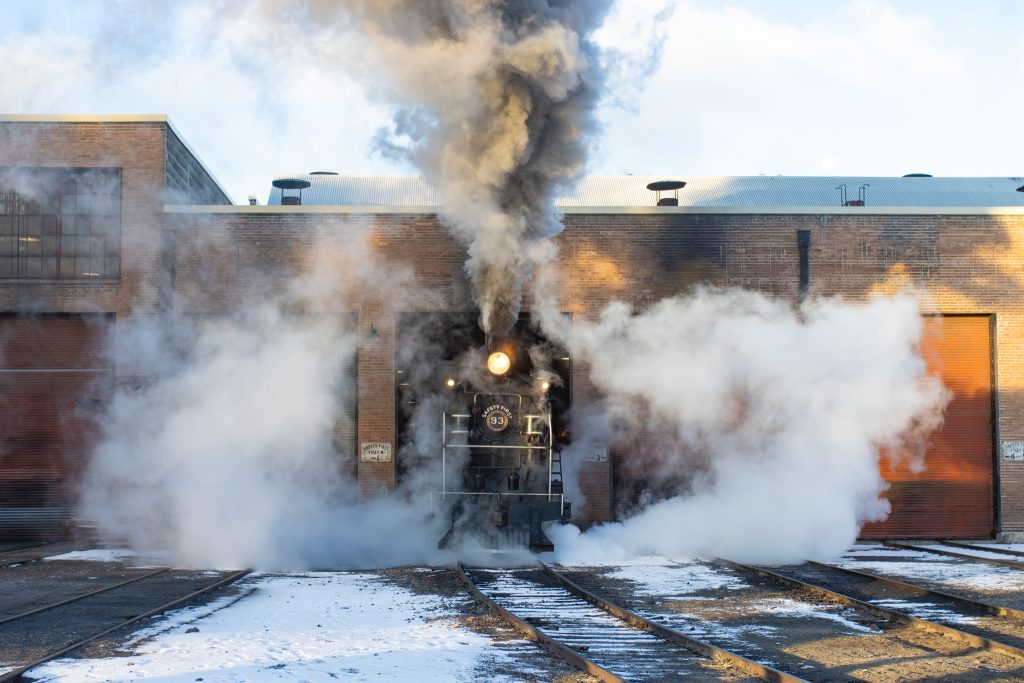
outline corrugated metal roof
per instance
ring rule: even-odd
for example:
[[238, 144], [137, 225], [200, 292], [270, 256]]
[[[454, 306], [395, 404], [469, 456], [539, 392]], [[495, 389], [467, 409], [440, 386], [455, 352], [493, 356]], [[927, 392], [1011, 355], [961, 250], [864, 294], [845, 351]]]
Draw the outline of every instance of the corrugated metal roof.
[[[694, 207], [842, 207], [839, 187], [845, 184], [848, 199], [858, 199], [858, 188], [866, 186], [866, 207], [981, 207], [1024, 206], [1024, 193], [1016, 190], [1024, 185], [1024, 178], [883, 177], [803, 176], [695, 176], [596, 176], [583, 178], [573, 187], [559, 194], [556, 204], [562, 207], [648, 207], [655, 205], [655, 194], [645, 188], [649, 182], [676, 178], [688, 183], [679, 193], [679, 205]], [[417, 176], [356, 176], [300, 174], [276, 176], [280, 178], [303, 178], [312, 184], [302, 194], [302, 204], [309, 206], [355, 206], [438, 207], [444, 204], [444, 193]], [[274, 188], [268, 200], [268, 205], [281, 205], [281, 190]]]

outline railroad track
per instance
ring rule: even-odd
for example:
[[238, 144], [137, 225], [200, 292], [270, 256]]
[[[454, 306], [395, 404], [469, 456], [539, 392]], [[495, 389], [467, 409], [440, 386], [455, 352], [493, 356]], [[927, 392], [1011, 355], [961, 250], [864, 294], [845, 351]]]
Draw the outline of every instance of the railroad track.
[[12, 548], [5, 548], [0, 551], [0, 556], [11, 553], [13, 553], [36, 548], [57, 543], [56, 541], [51, 541], [47, 542], [36, 542], [23, 544]]
[[[15, 548], [11, 548], [0, 551], [0, 568], [5, 568], [34, 563], [42, 560], [55, 554], [51, 552], [28, 552], [42, 548], [57, 545], [66, 544], [62, 541], [49, 542], [22, 546]], [[56, 554], [78, 548], [68, 543], [67, 547], [59, 549]], [[19, 553], [28, 553], [30, 554], [16, 557]]]
[[688, 636], [622, 608], [584, 589], [553, 569], [542, 564], [535, 568], [508, 570], [467, 569], [459, 565], [459, 572], [473, 594], [501, 614], [510, 624], [543, 647], [583, 671], [609, 682], [638, 681], [764, 680], [797, 683], [805, 680]]
[[0, 619], [0, 642], [12, 643], [16, 633], [21, 638], [31, 638], [29, 622], [33, 620], [49, 619], [51, 624], [74, 622], [81, 614], [103, 609], [102, 601], [106, 600], [111, 604], [105, 607], [115, 615], [107, 618], [103, 627], [94, 632], [82, 633], [75, 631], [72, 637], [48, 649], [42, 654], [34, 654], [27, 658], [16, 659], [13, 663], [14, 668], [0, 672], [0, 683], [10, 683], [21, 680], [26, 672], [47, 662], [71, 653], [120, 629], [164, 612], [184, 605], [201, 596], [229, 585], [250, 573], [251, 569], [236, 571], [221, 576], [216, 580], [186, 594], [138, 612], [123, 613], [133, 608], [117, 605], [116, 590], [130, 586], [136, 591], [144, 581], [169, 576], [167, 568], [160, 568], [117, 584], [74, 596], [34, 609]]
[[[1019, 560], [987, 557], [967, 552], [958, 552], [954, 550], [947, 550], [930, 546], [892, 541], [882, 541], [883, 545], [904, 550], [912, 550], [972, 561], [1020, 569], [1024, 569], [1024, 556]], [[960, 544], [953, 547], [985, 552], [995, 552], [990, 549], [966, 544]], [[950, 543], [936, 542], [950, 545]], [[1017, 553], [1012, 553], [1015, 557]]]
[[1020, 558], [1024, 558], [1024, 552], [1007, 548], [1002, 548], [990, 546], [985, 546], [948, 540], [937, 541], [943, 545], [957, 548], [994, 553]]
[[972, 648], [1002, 653], [1020, 659], [1024, 667], [1024, 614], [1018, 610], [984, 603], [867, 573], [815, 562], [769, 569], [719, 560], [722, 564], [738, 571], [815, 593], [824, 599], [851, 606], [887, 619], [957, 640]]

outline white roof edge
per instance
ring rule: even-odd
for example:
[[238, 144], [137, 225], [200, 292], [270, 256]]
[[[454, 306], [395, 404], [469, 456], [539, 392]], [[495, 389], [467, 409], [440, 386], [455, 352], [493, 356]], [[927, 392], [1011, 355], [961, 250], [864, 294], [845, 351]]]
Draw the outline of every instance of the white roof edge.
[[0, 122], [57, 122], [80, 123], [128, 122], [151, 123], [168, 123], [168, 117], [164, 114], [106, 114], [102, 115], [82, 114], [0, 114]]
[[[585, 207], [559, 207], [555, 213], [572, 214], [701, 214], [832, 215], [954, 215], [973, 216], [1024, 215], [1024, 206], [986, 207], [766, 207], [725, 207], [651, 206], [647, 207], [625, 206], [589, 206]], [[315, 214], [440, 214], [444, 211], [436, 206], [368, 206], [222, 205], [164, 205], [164, 212], [172, 214]]]
[[102, 115], [80, 114], [0, 114], [0, 122], [47, 123], [157, 123], [166, 124], [228, 200], [233, 203], [234, 201], [224, 187], [166, 114], [124, 114]]

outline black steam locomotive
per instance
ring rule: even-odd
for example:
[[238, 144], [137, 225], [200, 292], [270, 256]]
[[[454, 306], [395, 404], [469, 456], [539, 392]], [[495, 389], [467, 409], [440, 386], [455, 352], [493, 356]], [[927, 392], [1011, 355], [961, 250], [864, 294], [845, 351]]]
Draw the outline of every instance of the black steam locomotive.
[[564, 495], [560, 450], [569, 444], [570, 362], [566, 354], [532, 328], [528, 314], [501, 340], [485, 337], [473, 314], [405, 313], [398, 316], [396, 337], [407, 341], [396, 346], [396, 424], [403, 443], [397, 463], [398, 479], [410, 481], [416, 489], [426, 473], [437, 486], [431, 491], [436, 511], [449, 525], [438, 546], [479, 545], [495, 549], [528, 547], [539, 552], [554, 548], [542, 527], [544, 522], [568, 521], [572, 510]]
[[[399, 388], [404, 411], [399, 411], [399, 424], [409, 431], [413, 414], [429, 419], [424, 407], [439, 411], [440, 442], [426, 450], [441, 459], [434, 478], [440, 484], [432, 496], [438, 511], [450, 524], [438, 547], [454, 547], [466, 542], [489, 548], [528, 548], [538, 551], [554, 549], [542, 526], [547, 521], [568, 521], [571, 509], [563, 493], [560, 448], [568, 441], [568, 359], [529, 327], [526, 315], [503, 340], [486, 339], [475, 325], [475, 319], [435, 313], [403, 320], [412, 336], [422, 339], [446, 339], [441, 348], [432, 349], [428, 358], [423, 347], [415, 348], [417, 357], [399, 358]], [[426, 385], [435, 387], [429, 396], [423, 392]]]

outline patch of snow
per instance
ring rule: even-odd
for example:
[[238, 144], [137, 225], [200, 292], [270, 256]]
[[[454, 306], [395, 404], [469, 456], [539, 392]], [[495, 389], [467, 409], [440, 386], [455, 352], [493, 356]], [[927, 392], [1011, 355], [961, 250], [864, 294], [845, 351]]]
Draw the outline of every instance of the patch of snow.
[[947, 558], [947, 559], [931, 559], [925, 562], [883, 561], [856, 560], [836, 563], [840, 566], [851, 569], [872, 572], [898, 579], [932, 581], [939, 585], [986, 591], [1024, 591], [1024, 574], [1014, 568], [979, 564]]
[[[881, 545], [873, 545], [857, 544], [850, 549], [842, 556], [853, 558], [864, 556], [873, 556], [899, 558], [911, 558], [925, 560], [931, 560], [936, 559], [936, 555], [921, 551], [908, 550]], [[837, 560], [832, 560], [833, 563]]]
[[42, 559], [45, 561], [86, 561], [111, 563], [126, 562], [136, 560], [140, 558], [139, 554], [134, 550], [122, 548], [97, 548], [99, 549], [81, 550], [45, 557]]
[[702, 562], [662, 563], [652, 564], [649, 557], [647, 563], [633, 563], [622, 565], [617, 569], [604, 575], [610, 578], [628, 580], [635, 584], [637, 594], [647, 597], [655, 597], [667, 600], [691, 599], [693, 595], [702, 591], [735, 590], [745, 588], [750, 585], [733, 573], [721, 570]]
[[1024, 569], [1024, 558], [1016, 558], [1010, 555], [983, 550], [968, 549], [937, 544], [927, 544], [920, 547], [928, 548], [947, 553], [951, 552], [963, 555], [968, 555], [988, 559], [996, 559], [1002, 561], [1019, 563]]
[[977, 622], [977, 618], [967, 616], [941, 608], [931, 603], [912, 602], [896, 599], [877, 599], [870, 602], [873, 604], [917, 617], [923, 619], [945, 624], [955, 623], [960, 624], [973, 624]]
[[863, 633], [877, 633], [877, 630], [854, 621], [847, 617], [842, 613], [851, 614], [855, 611], [851, 609], [843, 609], [834, 611], [828, 607], [806, 603], [786, 598], [773, 598], [752, 603], [751, 607], [758, 612], [772, 614], [778, 616], [801, 618], [819, 618], [834, 622], [852, 631]]
[[[284, 575], [255, 575], [239, 583], [246, 595], [225, 597], [204, 606], [183, 609], [165, 615], [157, 625], [136, 635], [131, 656], [81, 660], [61, 659], [33, 671], [33, 676], [49, 681], [135, 681], [159, 679], [163, 683], [247, 681], [260, 682], [282, 680], [324, 681], [337, 680], [366, 681], [481, 680], [476, 668], [485, 658], [519, 672], [523, 666], [506, 653], [490, 648], [491, 639], [462, 627], [440, 597], [415, 594], [372, 574], [319, 572]], [[512, 680], [490, 675], [488, 680]]]
[[1009, 550], [1017, 552], [1024, 552], [1024, 543], [992, 543], [993, 547], [998, 547], [1002, 549]]

